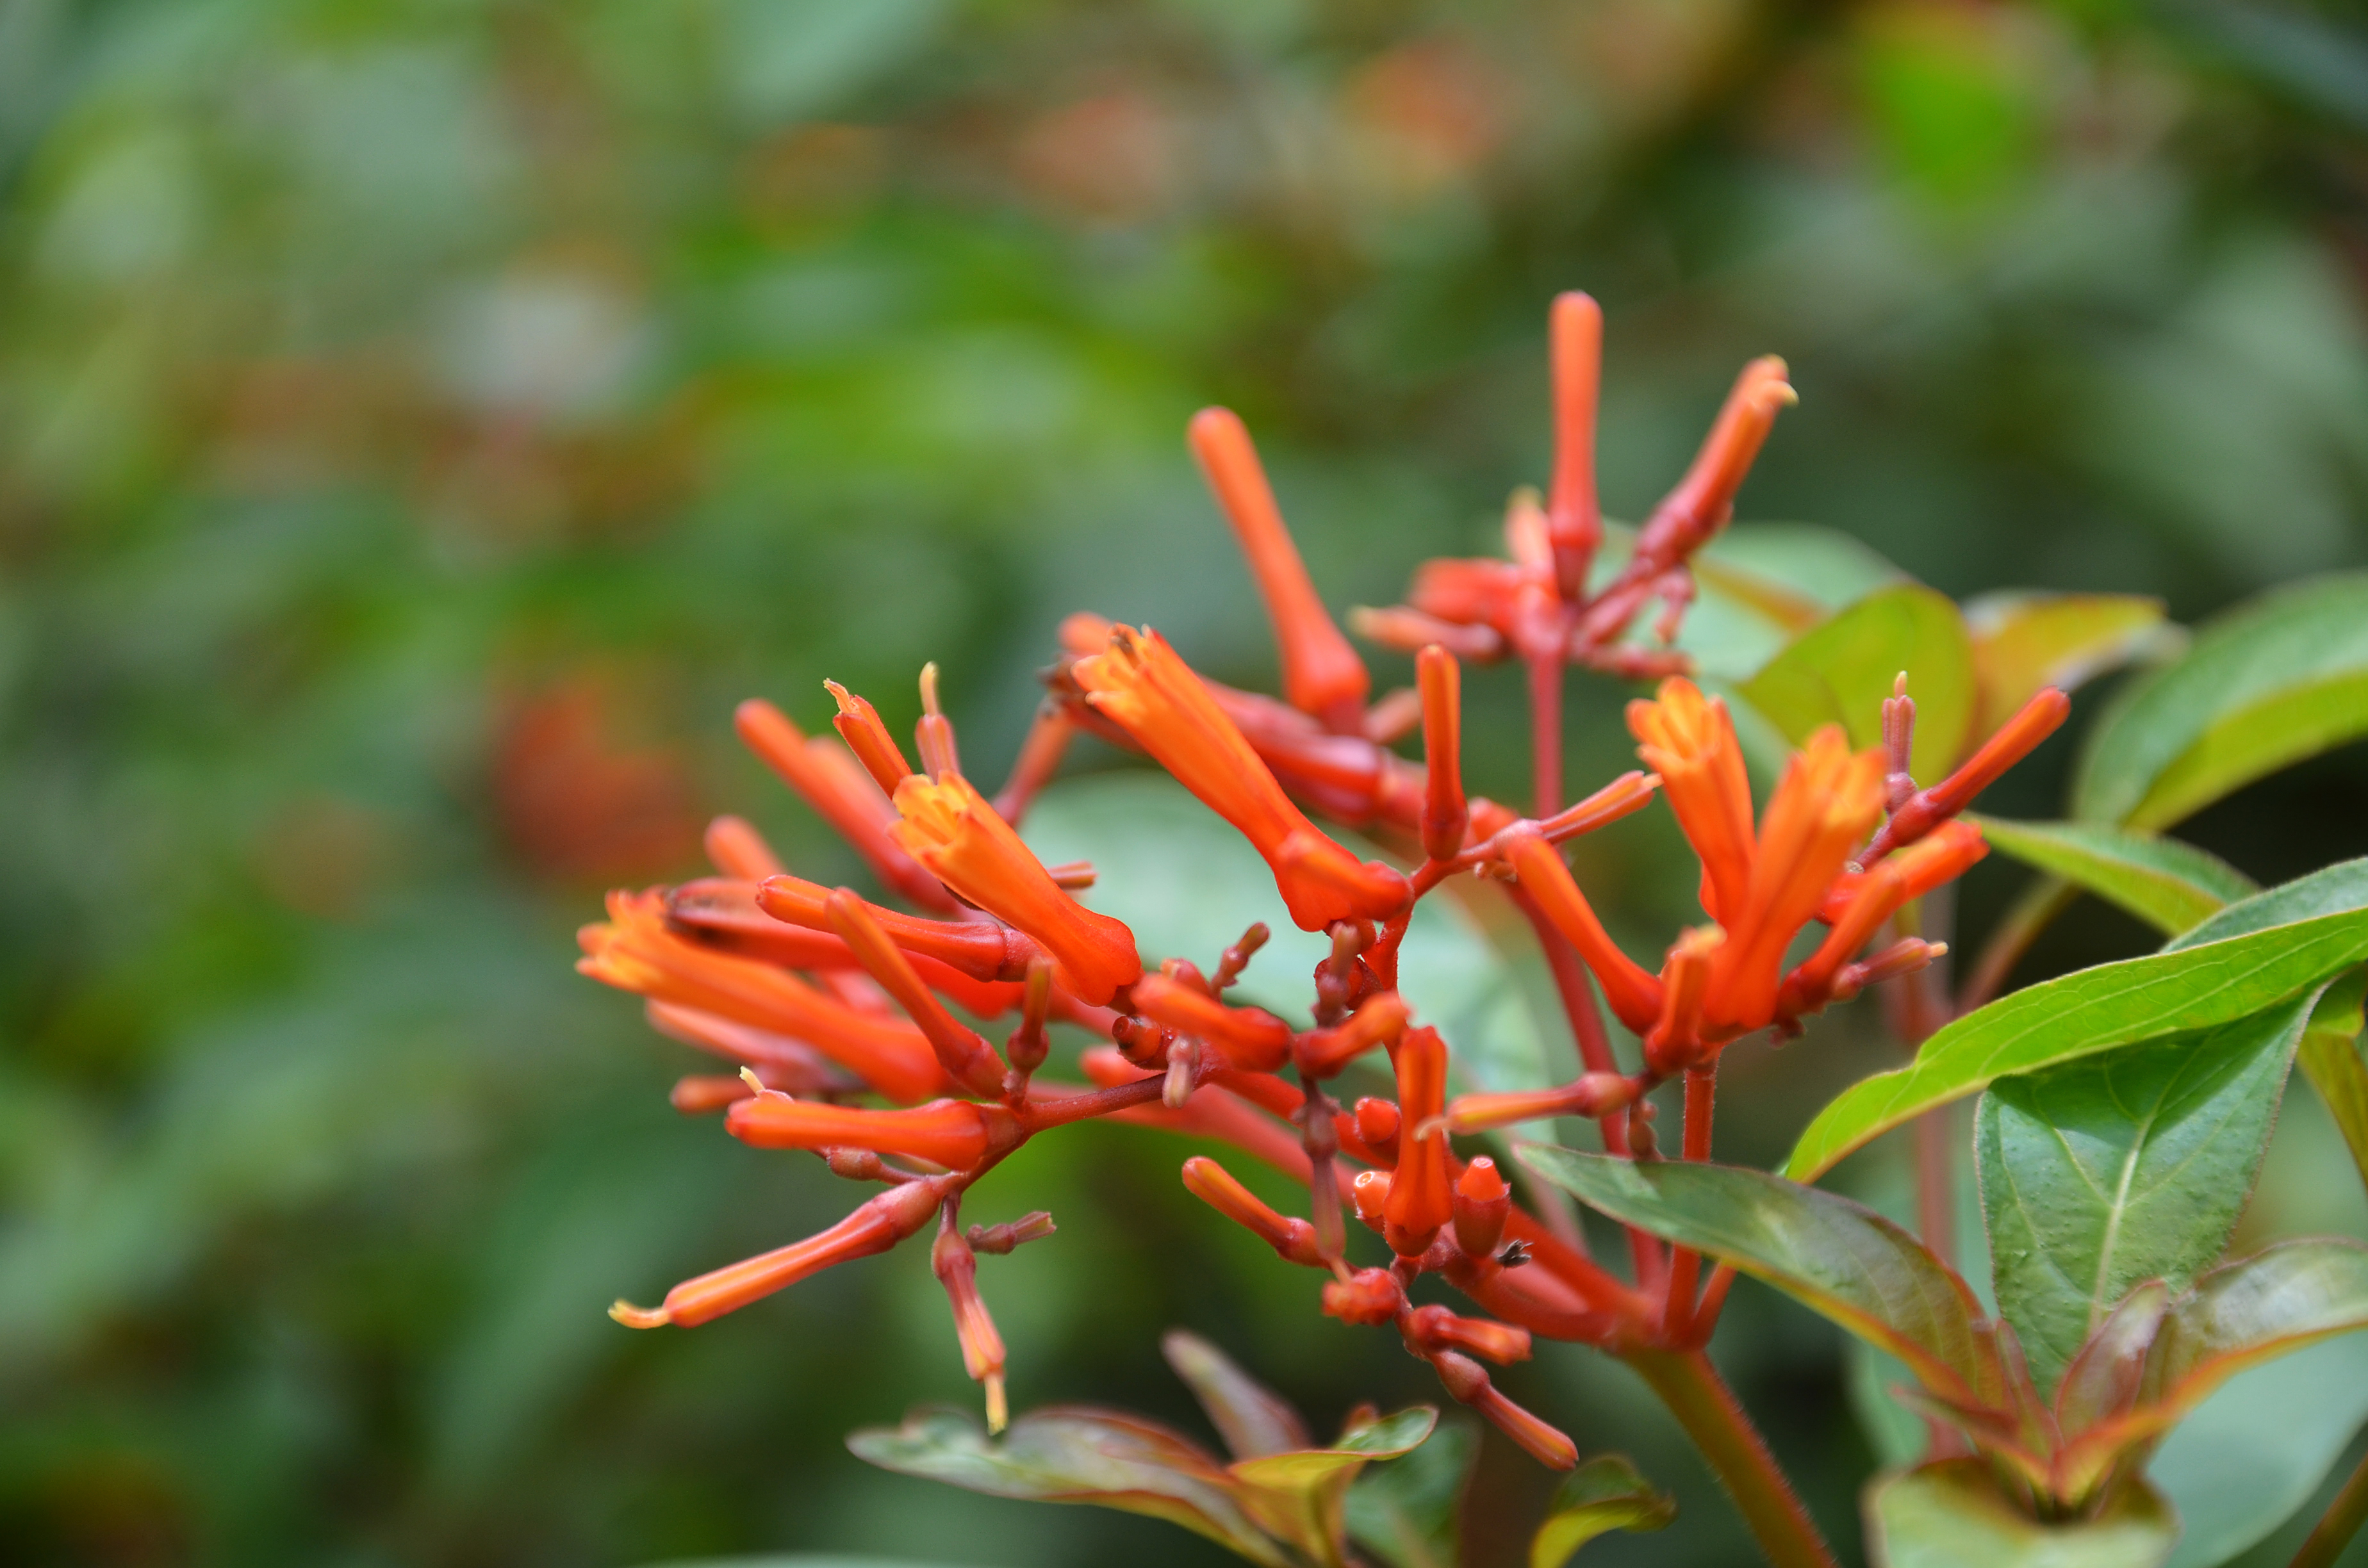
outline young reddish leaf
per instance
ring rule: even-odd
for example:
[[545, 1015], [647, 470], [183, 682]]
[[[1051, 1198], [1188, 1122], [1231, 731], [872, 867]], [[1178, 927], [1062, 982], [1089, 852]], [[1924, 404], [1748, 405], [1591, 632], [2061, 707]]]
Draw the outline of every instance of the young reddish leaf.
[[1170, 1367], [1193, 1393], [1235, 1460], [1308, 1448], [1310, 1440], [1303, 1417], [1282, 1397], [1257, 1381], [1210, 1342], [1181, 1329], [1173, 1329], [1162, 1337], [1162, 1351]]
[[1959, 1403], [1995, 1405], [2005, 1391], [1994, 1345], [1981, 1331], [1978, 1303], [1966, 1284], [1909, 1233], [1855, 1202], [1759, 1171], [1693, 1162], [1640, 1162], [1542, 1145], [1527, 1145], [1518, 1154], [1539, 1176], [1614, 1219], [1724, 1261], [1776, 1287], [1851, 1332], [1898, 1356], [1933, 1392]]
[[1588, 1460], [1568, 1476], [1555, 1493], [1546, 1518], [1533, 1537], [1529, 1556], [1530, 1568], [1562, 1568], [1585, 1543], [1608, 1531], [1654, 1532], [1665, 1528], [1677, 1517], [1676, 1501], [1655, 1488], [1624, 1455], [1608, 1454]]
[[2179, 648], [2182, 634], [2166, 620], [2161, 600], [2130, 595], [2009, 592], [1985, 596], [1963, 606], [1972, 640], [1977, 697], [1973, 733], [1975, 741], [1987, 736], [2033, 694], [2049, 685], [2068, 692], [2095, 676], [2134, 661], [2168, 655]]

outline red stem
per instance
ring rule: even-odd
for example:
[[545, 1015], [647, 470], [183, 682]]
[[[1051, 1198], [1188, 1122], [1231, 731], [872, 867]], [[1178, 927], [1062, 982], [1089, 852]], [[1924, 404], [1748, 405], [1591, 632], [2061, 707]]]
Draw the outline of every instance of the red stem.
[[[1689, 1071], [1685, 1076], [1682, 1156], [1687, 1161], [1706, 1162], [1710, 1159], [1714, 1109], [1717, 1058], [1713, 1057], [1707, 1065]], [[1701, 1256], [1690, 1249], [1677, 1248], [1672, 1252], [1663, 1312], [1664, 1338], [1671, 1343], [1683, 1343], [1693, 1321], [1695, 1288], [1700, 1278]]]

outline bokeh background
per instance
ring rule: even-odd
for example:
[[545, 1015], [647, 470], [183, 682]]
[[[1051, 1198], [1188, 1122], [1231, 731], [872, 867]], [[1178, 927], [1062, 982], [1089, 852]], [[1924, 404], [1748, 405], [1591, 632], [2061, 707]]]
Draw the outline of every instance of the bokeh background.
[[[1677, 473], [1740, 362], [1782, 352], [1800, 390], [1744, 495], [1743, 516], [1833, 525], [1953, 594], [2020, 585], [2153, 592], [2190, 621], [2275, 581], [2368, 559], [2368, 34], [2351, 6], [2193, 1], [1750, 0], [0, 0], [0, 1561], [34, 1564], [624, 1565], [701, 1554], [845, 1547], [985, 1565], [1219, 1562], [1181, 1531], [1111, 1515], [987, 1502], [865, 1469], [839, 1440], [921, 1400], [973, 1401], [918, 1253], [863, 1263], [696, 1333], [627, 1334], [602, 1307], [819, 1226], [848, 1200], [814, 1162], [746, 1152], [664, 1099], [686, 1059], [569, 963], [602, 887], [689, 875], [706, 812], [743, 810], [816, 876], [856, 869], [730, 737], [732, 703], [761, 693], [814, 724], [835, 676], [908, 721], [916, 666], [938, 659], [976, 774], [1000, 776], [1061, 614], [1078, 607], [1154, 622], [1215, 674], [1271, 679], [1260, 614], [1180, 442], [1191, 409], [1223, 400], [1248, 417], [1330, 600], [1388, 603], [1418, 558], [1486, 546], [1508, 487], [1545, 475], [1544, 306], [1557, 288], [1593, 290], [1610, 314], [1602, 464], [1608, 508], [1634, 517]], [[1201, 1330], [1329, 1423], [1353, 1401], [1438, 1398], [1419, 1365], [1315, 1312], [1312, 1285], [1182, 1194], [1173, 1140], [1095, 1127], [1032, 1148], [986, 1203], [1054, 1210], [1063, 1234], [983, 1271], [1012, 1346], [1019, 1403], [1091, 1397], [1193, 1423], [1156, 1348], [1167, 1324]], [[1869, 1450], [1836, 1392], [1834, 1335], [1748, 1286], [1722, 1330], [1722, 1355], [1845, 1547]], [[1554, 1346], [1509, 1382], [1591, 1448], [1623, 1448], [1682, 1496], [1680, 1524], [1604, 1561], [1748, 1562], [1739, 1529], [1632, 1379], [1583, 1350]], [[2355, 748], [2248, 790], [2187, 830], [2265, 881], [2368, 847], [2368, 765]], [[1735, 1158], [1772, 1156], [1823, 1092], [1879, 1059], [1850, 1020], [1776, 1059], [1740, 1061], [1721, 1133]], [[1589, 846], [1590, 874], [1648, 943], [1685, 914], [1693, 881], [1668, 835], [1645, 824]], [[1544, 1476], [1492, 1444], [1476, 1486], [1474, 1562], [1515, 1562]], [[1515, 682], [1474, 677], [1476, 784], [1519, 794]], [[2142, 932], [2084, 908], [2025, 972], [2139, 950]], [[1574, 697], [1574, 778], [1623, 764], [1614, 688]], [[2361, 1224], [2320, 1167], [2271, 1184], [2312, 1224]], [[2056, 741], [1997, 805], [2047, 814], [2070, 753]], [[1964, 900], [1976, 933], [2017, 881], [1988, 866]]]

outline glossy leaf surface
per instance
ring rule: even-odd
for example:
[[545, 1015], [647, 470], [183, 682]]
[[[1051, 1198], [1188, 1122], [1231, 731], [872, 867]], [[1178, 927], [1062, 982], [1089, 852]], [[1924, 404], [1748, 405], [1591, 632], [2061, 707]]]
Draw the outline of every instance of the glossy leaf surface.
[[1348, 1532], [1357, 1544], [1392, 1568], [1455, 1568], [1459, 1559], [1459, 1509], [1478, 1445], [1475, 1431], [1466, 1425], [1441, 1425], [1421, 1447], [1399, 1459], [1370, 1466], [1350, 1486], [1346, 1499], [1345, 1520]]
[[1212, 1455], [1167, 1428], [1108, 1411], [1055, 1408], [1022, 1415], [996, 1441], [964, 1413], [917, 1411], [897, 1428], [860, 1430], [847, 1438], [849, 1450], [873, 1465], [996, 1496], [1032, 1501], [1092, 1504], [1162, 1518], [1207, 1537], [1242, 1556], [1272, 1568], [1290, 1568], [1292, 1558], [1255, 1524], [1243, 1506], [1242, 1487]]
[[[1935, 1106], [1980, 1091], [2000, 1077], [2034, 1071], [2135, 1042], [2182, 1031], [2207, 1029], [2249, 1016], [2313, 986], [2368, 957], [2368, 912], [2354, 908], [2214, 941], [2084, 970], [2010, 994], [1950, 1023], [1926, 1041], [1910, 1065], [1862, 1080], [1827, 1104], [1802, 1134], [1784, 1169], [1795, 1180], [1813, 1180], [1856, 1148]], [[2225, 910], [2215, 922], [2280, 895], [2280, 889]]]
[[1870, 1559], [1881, 1568], [2155, 1568], [2169, 1556], [2179, 1533], [2177, 1517], [2159, 1494], [2142, 1482], [2123, 1488], [2095, 1519], [2069, 1524], [2043, 1524], [2024, 1513], [2001, 1493], [1983, 1460], [1955, 1458], [1873, 1482], [1866, 1496]]
[[1796, 744], [1823, 723], [1839, 723], [1858, 748], [1880, 744], [1882, 702], [1892, 695], [1896, 675], [1905, 670], [1918, 708], [1912, 766], [1918, 779], [1936, 782], [1960, 759], [1970, 732], [1975, 700], [1971, 642], [1961, 615], [1947, 597], [1921, 585], [1902, 585], [1870, 595], [1795, 640], [1739, 688], [1747, 700]]
[[2166, 942], [2162, 951], [2173, 952], [2323, 916], [2368, 908], [2368, 857], [2333, 864], [2236, 902]]
[[2260, 892], [2259, 885], [2214, 855], [2179, 841], [2108, 824], [2075, 822], [2020, 822], [1970, 814], [1995, 850], [2077, 885], [2169, 935], [2188, 930], [2227, 904]]
[[1340, 1549], [1345, 1534], [1345, 1499], [1351, 1483], [1370, 1461], [1399, 1459], [1424, 1442], [1436, 1426], [1437, 1411], [1418, 1405], [1344, 1431], [1331, 1447], [1274, 1453], [1236, 1462], [1230, 1471], [1240, 1482], [1243, 1508], [1268, 1532], [1290, 1543], [1310, 1561], [1333, 1568], [1343, 1561]]
[[1556, 1490], [1545, 1520], [1532, 1539], [1528, 1568], [1562, 1568], [1586, 1543], [1609, 1531], [1651, 1532], [1666, 1528], [1677, 1515], [1675, 1500], [1654, 1487], [1624, 1455], [1610, 1454], [1590, 1459], [1577, 1467]]
[[2135, 684], [2091, 732], [2073, 787], [2073, 815], [2085, 819], [2160, 828], [2283, 767], [2368, 733], [2368, 577], [2340, 574], [2262, 596], [2199, 630], [2186, 655]]
[[2048, 685], [2068, 691], [2100, 674], [2135, 660], [2163, 655], [2178, 646], [2181, 634], [2165, 620], [2162, 601], [2136, 595], [2009, 592], [1984, 596], [1962, 607], [1972, 639], [1976, 687], [1975, 741], [1987, 737], [2024, 702]]
[[2162, 1280], [2177, 1292], [2218, 1260], [2254, 1187], [2291, 1062], [2314, 998], [2308, 994], [2216, 1029], [2154, 1040], [1994, 1084], [1975, 1114], [1975, 1147], [1998, 1306], [2020, 1337], [2033, 1376], [2044, 1394], [2107, 1314], [2141, 1281]]
[[1873, 1211], [1845, 1199], [1759, 1171], [1694, 1162], [1639, 1162], [1543, 1145], [1524, 1145], [1518, 1154], [1535, 1173], [1607, 1215], [1727, 1263], [1795, 1297], [1813, 1310], [1897, 1356], [1931, 1387], [1976, 1399], [1993, 1399], [2001, 1386], [1994, 1349], [1977, 1327], [1980, 1308], [1971, 1290], [1916, 1238]]

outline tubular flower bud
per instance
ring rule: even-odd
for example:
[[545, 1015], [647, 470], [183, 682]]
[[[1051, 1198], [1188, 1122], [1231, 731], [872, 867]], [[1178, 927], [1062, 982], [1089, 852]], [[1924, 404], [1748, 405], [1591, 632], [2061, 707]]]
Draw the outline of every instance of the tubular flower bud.
[[1375, 608], [1360, 606], [1349, 610], [1349, 623], [1358, 635], [1381, 645], [1411, 653], [1435, 644], [1460, 658], [1486, 662], [1502, 658], [1508, 650], [1504, 636], [1488, 624], [1463, 625], [1403, 607]]
[[918, 1158], [950, 1169], [967, 1169], [1018, 1136], [1017, 1125], [1008, 1109], [946, 1098], [911, 1108], [880, 1110], [848, 1107], [768, 1093], [737, 1102], [727, 1115], [726, 1131], [751, 1147], [817, 1149], [843, 1146]]
[[1143, 973], [1133, 934], [1121, 921], [1089, 911], [1063, 891], [1017, 834], [958, 773], [947, 772], [937, 782], [914, 775], [897, 786], [894, 801], [903, 819], [889, 829], [898, 845], [955, 892], [1034, 938], [1054, 960], [1058, 983], [1089, 1006], [1105, 1006], [1119, 987], [1132, 983]]
[[[1025, 978], [1030, 961], [1042, 955], [1039, 947], [1027, 936], [985, 921], [939, 921], [916, 917], [867, 903], [863, 906], [871, 918], [904, 952], [939, 962], [980, 981], [1018, 981]], [[770, 877], [756, 889], [755, 904], [772, 921], [820, 934], [832, 932], [828, 907], [833, 890], [791, 875]]]
[[1358, 1138], [1370, 1149], [1382, 1155], [1384, 1163], [1395, 1166], [1403, 1119], [1395, 1102], [1375, 1096], [1359, 1098], [1354, 1107], [1354, 1121]]
[[1727, 939], [1713, 958], [1703, 1015], [1705, 1031], [1726, 1038], [1763, 1026], [1773, 1018], [1782, 955], [1796, 933], [1816, 913], [1830, 885], [1880, 814], [1884, 758], [1879, 747], [1853, 755], [1839, 726], [1827, 725], [1812, 733], [1803, 750], [1790, 760], [1765, 812], [1746, 903], [1725, 921]]
[[743, 742], [839, 834], [865, 860], [882, 881], [917, 904], [944, 913], [954, 913], [959, 907], [943, 887], [889, 838], [886, 829], [895, 815], [884, 791], [842, 746], [805, 735], [771, 703], [751, 699], [735, 710], [735, 726]]
[[1674, 676], [1662, 683], [1654, 701], [1632, 700], [1627, 709], [1628, 726], [1639, 744], [1639, 757], [1660, 776], [1664, 794], [1704, 869], [1709, 891], [1705, 910], [1713, 919], [1729, 920], [1743, 908], [1748, 893], [1755, 842], [1749, 786], [1730, 716], [1723, 699], [1706, 697], [1689, 680]]
[[1396, 1279], [1384, 1268], [1367, 1268], [1355, 1271], [1348, 1278], [1326, 1281], [1322, 1290], [1322, 1312], [1349, 1324], [1371, 1326], [1393, 1322], [1405, 1300]]
[[1836, 975], [1832, 988], [1835, 1000], [1850, 1000], [1867, 985], [1878, 983], [1920, 970], [1947, 953], [1947, 944], [1928, 942], [1917, 937], [1904, 937], [1861, 962], [1845, 964]]
[[1260, 1200], [1213, 1159], [1197, 1155], [1187, 1159], [1181, 1170], [1186, 1187], [1220, 1213], [1250, 1230], [1287, 1261], [1320, 1268], [1326, 1266], [1317, 1247], [1314, 1227], [1307, 1221], [1282, 1216]]
[[1667, 956], [1662, 976], [1665, 1000], [1662, 1016], [1643, 1041], [1646, 1060], [1657, 1073], [1673, 1074], [1691, 1064], [1702, 1053], [1702, 1019], [1713, 959], [1725, 945], [1725, 934], [1717, 926], [1684, 930]]
[[973, 1094], [991, 1098], [1002, 1092], [1006, 1065], [980, 1035], [957, 1022], [924, 983], [912, 965], [852, 891], [841, 889], [829, 895], [825, 907], [828, 920], [874, 980], [896, 1001], [926, 1037], [947, 1076]]
[[1442, 1305], [1428, 1305], [1412, 1310], [1401, 1329], [1410, 1346], [1426, 1357], [1447, 1351], [1466, 1351], [1504, 1366], [1529, 1358], [1532, 1350], [1531, 1335], [1528, 1330], [1499, 1323], [1460, 1316]]
[[976, 1257], [965, 1239], [948, 1225], [942, 1226], [931, 1250], [932, 1269], [948, 1296], [967, 1376], [985, 1386], [989, 1432], [1000, 1433], [1008, 1422], [1004, 1380], [1007, 1351], [976, 1285]]
[[1091, 708], [1115, 723], [1207, 805], [1240, 831], [1268, 861], [1293, 922], [1310, 932], [1360, 917], [1385, 919], [1406, 905], [1410, 893], [1404, 876], [1383, 865], [1364, 864], [1314, 826], [1286, 798], [1271, 773], [1199, 678], [1156, 632], [1115, 626], [1106, 651], [1070, 666]]
[[712, 1074], [692, 1074], [678, 1079], [669, 1093], [669, 1103], [677, 1112], [687, 1116], [711, 1115], [753, 1095], [756, 1091], [741, 1077]]
[[1435, 1029], [1426, 1027], [1409, 1031], [1400, 1044], [1396, 1059], [1398, 1102], [1404, 1122], [1399, 1162], [1394, 1177], [1387, 1210], [1393, 1250], [1403, 1256], [1420, 1256], [1440, 1226], [1452, 1218], [1444, 1129], [1425, 1127], [1444, 1111], [1447, 1047]]
[[863, 1082], [833, 1063], [806, 1043], [689, 1008], [651, 1001], [645, 1005], [644, 1017], [657, 1032], [694, 1048], [757, 1070], [768, 1085], [792, 1093], [855, 1093], [863, 1088]]
[[781, 874], [785, 868], [757, 829], [741, 817], [726, 814], [714, 817], [703, 835], [703, 848], [710, 860], [723, 876], [750, 882], [760, 881], [766, 877]]
[[1245, 426], [1230, 410], [1213, 407], [1201, 410], [1190, 424], [1190, 442], [1240, 542], [1277, 633], [1285, 696], [1293, 707], [1318, 718], [1338, 733], [1357, 733], [1371, 679], [1361, 662], [1323, 607], [1285, 525]]
[[1916, 841], [1940, 822], [1952, 817], [1966, 808], [1982, 790], [2026, 756], [2066, 721], [2070, 702], [2060, 689], [2046, 687], [2037, 693], [1977, 749], [1974, 756], [1944, 780], [1907, 800], [1878, 834], [1861, 860], [1870, 865], [1898, 846]]
[[1604, 931], [1555, 848], [1533, 830], [1518, 826], [1497, 836], [1498, 848], [1543, 914], [1574, 947], [1602, 986], [1609, 1007], [1633, 1031], [1643, 1034], [1659, 1016], [1662, 1002], [1660, 982], [1627, 957]]
[[1460, 771], [1460, 670], [1452, 655], [1441, 646], [1424, 647], [1417, 662], [1427, 770], [1427, 785], [1421, 828], [1425, 854], [1434, 861], [1452, 860], [1462, 846], [1470, 818]]
[[1384, 1229], [1386, 1203], [1392, 1184], [1391, 1173], [1376, 1169], [1360, 1172], [1351, 1184], [1351, 1197], [1360, 1220], [1377, 1233]]
[[1301, 1039], [1297, 1060], [1303, 1074], [1324, 1079], [1337, 1074], [1349, 1062], [1376, 1046], [1395, 1044], [1410, 1020], [1409, 1009], [1395, 991], [1384, 991], [1368, 996], [1349, 1019], [1332, 1028], [1315, 1031]]
[[935, 662], [925, 664], [918, 681], [924, 711], [916, 724], [916, 742], [926, 773], [933, 779], [961, 773], [958, 750], [953, 726], [939, 707], [938, 693], [939, 670]]
[[1815, 954], [1785, 979], [1782, 1007], [1789, 1012], [1804, 1012], [1823, 1004], [1839, 971], [1897, 911], [1914, 898], [1961, 875], [1987, 853], [1987, 846], [1976, 827], [1952, 820], [1880, 864], [1860, 880], [1854, 894]]
[[1510, 1189], [1488, 1156], [1474, 1158], [1455, 1186], [1452, 1206], [1452, 1219], [1458, 1246], [1471, 1258], [1486, 1258], [1494, 1256], [1510, 1210]]
[[910, 1103], [939, 1088], [943, 1076], [924, 1035], [903, 1020], [848, 1006], [774, 967], [705, 949], [666, 930], [661, 894], [614, 892], [609, 898], [609, 923], [586, 926], [578, 935], [586, 956], [576, 966], [582, 973], [623, 990], [804, 1041], [895, 1099]]
[[1575, 1469], [1577, 1460], [1577, 1447], [1567, 1436], [1496, 1391], [1485, 1369], [1465, 1357], [1451, 1349], [1429, 1358], [1451, 1395], [1475, 1409], [1537, 1460], [1554, 1470]]
[[837, 1264], [887, 1250], [925, 1225], [938, 1207], [945, 1188], [939, 1180], [918, 1180], [893, 1187], [867, 1201], [838, 1223], [810, 1238], [676, 1285], [658, 1309], [637, 1308], [620, 1300], [610, 1308], [610, 1317], [630, 1327], [695, 1326], [775, 1292]]
[[[825, 971], [857, 970], [862, 967], [853, 951], [834, 933], [787, 923], [767, 911], [759, 885], [723, 879], [703, 879], [677, 886], [666, 899], [669, 920], [713, 947], [786, 968]], [[949, 933], [948, 949], [967, 955], [965, 962], [995, 971], [1026, 955], [1041, 959], [1030, 938], [986, 921], [942, 925], [875, 909], [872, 913], [893, 934], [910, 927], [927, 934]], [[923, 982], [977, 1016], [993, 1017], [1008, 1010], [1021, 999], [1021, 987], [1016, 983], [985, 981], [900, 942]], [[811, 891], [812, 914], [817, 925], [825, 924], [827, 891], [804, 883], [794, 884]]]
[[1036, 1210], [1024, 1215], [1019, 1220], [988, 1226], [971, 1225], [965, 1237], [973, 1252], [994, 1255], [1007, 1255], [1026, 1243], [1048, 1238], [1056, 1233], [1057, 1228], [1050, 1212]]
[[881, 790], [893, 794], [900, 782], [914, 772], [873, 706], [866, 699], [855, 695], [834, 680], [823, 683], [839, 708], [831, 723]]
[[1453, 1133], [1467, 1134], [1540, 1119], [1567, 1116], [1599, 1118], [1623, 1109], [1637, 1097], [1637, 1082], [1615, 1072], [1588, 1072], [1568, 1085], [1544, 1089], [1459, 1096], [1447, 1109], [1447, 1128]]
[[1201, 1038], [1218, 1047], [1229, 1066], [1257, 1072], [1271, 1072], [1288, 1058], [1292, 1035], [1288, 1024], [1259, 1008], [1227, 1006], [1191, 985], [1159, 974], [1144, 977], [1130, 993], [1135, 1011], [1181, 1034]]
[[1588, 568], [1602, 534], [1595, 479], [1596, 417], [1600, 385], [1602, 324], [1600, 306], [1584, 292], [1567, 291], [1556, 296], [1550, 315], [1554, 437], [1553, 478], [1547, 504], [1547, 518], [1559, 592], [1563, 598], [1576, 604], [1584, 598]]

